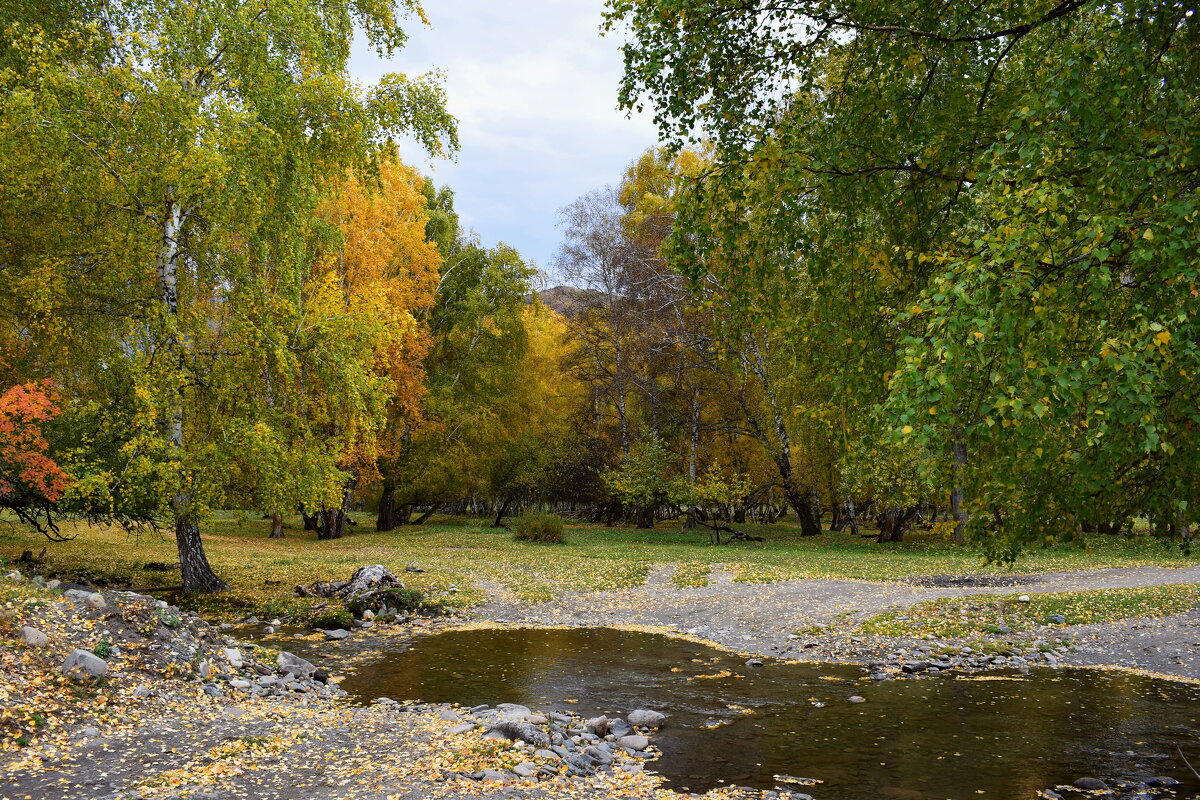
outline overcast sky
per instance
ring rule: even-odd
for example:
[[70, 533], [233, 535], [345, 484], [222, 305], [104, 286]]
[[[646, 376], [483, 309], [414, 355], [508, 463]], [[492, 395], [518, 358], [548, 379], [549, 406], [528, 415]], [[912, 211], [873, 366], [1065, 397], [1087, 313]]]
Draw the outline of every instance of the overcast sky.
[[388, 63], [363, 46], [357, 47], [350, 69], [357, 79], [373, 83], [386, 71], [416, 75], [437, 67], [444, 72], [449, 108], [460, 120], [461, 151], [456, 162], [429, 162], [413, 147], [402, 153], [408, 161], [429, 170], [437, 184], [447, 184], [456, 192], [456, 205], [465, 227], [476, 229], [488, 246], [504, 240], [548, 272], [558, 244], [557, 210], [590, 189], [618, 181], [625, 166], [656, 140], [653, 124], [646, 118], [627, 119], [616, 107], [616, 93], [622, 70], [620, 35], [599, 36], [602, 0], [437, 0], [425, 3], [432, 29], [409, 22], [410, 43]]

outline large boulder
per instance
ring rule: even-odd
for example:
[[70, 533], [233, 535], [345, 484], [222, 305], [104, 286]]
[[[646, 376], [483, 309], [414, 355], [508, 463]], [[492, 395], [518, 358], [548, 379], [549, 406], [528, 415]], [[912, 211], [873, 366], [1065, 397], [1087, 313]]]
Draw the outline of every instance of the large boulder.
[[107, 671], [107, 663], [93, 653], [80, 649], [76, 649], [66, 658], [61, 667], [61, 671], [69, 677], [84, 679], [97, 679], [104, 676]]
[[632, 751], [644, 751], [649, 745], [649, 740], [646, 736], [640, 735], [628, 735], [618, 739], [616, 743], [620, 746]]
[[317, 667], [306, 660], [295, 655], [285, 651], [281, 651], [277, 658], [277, 662], [280, 672], [292, 675], [299, 678], [307, 678], [313, 676], [317, 671]]

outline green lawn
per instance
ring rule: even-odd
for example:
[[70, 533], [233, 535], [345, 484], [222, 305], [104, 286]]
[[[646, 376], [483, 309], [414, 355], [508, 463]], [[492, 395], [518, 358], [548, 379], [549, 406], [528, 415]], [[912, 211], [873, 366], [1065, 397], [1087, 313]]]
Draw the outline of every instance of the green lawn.
[[[399, 572], [411, 561], [429, 571], [405, 576], [408, 583], [452, 605], [467, 605], [483, 599], [477, 582], [495, 583], [528, 600], [544, 600], [566, 591], [620, 588], [642, 584], [652, 565], [677, 564], [674, 586], [704, 585], [713, 569], [729, 570], [737, 581], [768, 582], [804, 576], [880, 580], [919, 575], [994, 572], [1033, 572], [1157, 564], [1175, 566], [1196, 562], [1180, 555], [1170, 544], [1144, 537], [1094, 537], [1087, 548], [1066, 545], [1032, 551], [1011, 567], [986, 564], [975, 550], [955, 546], [938, 536], [916, 533], [906, 543], [882, 545], [841, 533], [803, 539], [791, 524], [741, 526], [766, 542], [712, 546], [700, 532], [681, 533], [676, 525], [663, 524], [654, 531], [571, 523], [565, 545], [516, 542], [506, 530], [488, 528], [487, 521], [437, 517], [429, 525], [376, 534], [367, 515], [357, 515], [362, 524], [341, 540], [318, 542], [291, 518], [285, 540], [268, 540], [268, 521], [226, 513], [205, 526], [206, 548], [217, 572], [235, 587], [231, 593], [190, 601], [210, 613], [230, 615], [250, 609], [275, 615], [307, 605], [292, 598], [293, 586], [318, 580], [345, 579], [356, 565], [380, 562]], [[121, 530], [80, 526], [74, 542], [50, 544], [45, 571], [76, 577], [105, 578], [133, 588], [177, 584], [178, 574], [142, 571], [145, 562], [175, 562], [173, 538], [161, 533], [128, 534]], [[0, 557], [15, 558], [24, 550], [39, 550], [46, 542], [35, 532], [16, 525], [0, 525]]]

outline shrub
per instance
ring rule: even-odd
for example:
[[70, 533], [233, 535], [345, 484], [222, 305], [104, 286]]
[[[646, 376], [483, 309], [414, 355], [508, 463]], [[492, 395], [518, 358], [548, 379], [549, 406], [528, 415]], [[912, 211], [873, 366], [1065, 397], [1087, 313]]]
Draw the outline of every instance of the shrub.
[[516, 518], [513, 523], [514, 536], [517, 540], [560, 544], [564, 542], [563, 532], [564, 528], [564, 522], [562, 518], [553, 514], [527, 512]]
[[312, 627], [320, 629], [331, 629], [348, 628], [352, 626], [353, 617], [350, 611], [344, 608], [337, 608], [335, 609], [326, 609], [312, 618]]

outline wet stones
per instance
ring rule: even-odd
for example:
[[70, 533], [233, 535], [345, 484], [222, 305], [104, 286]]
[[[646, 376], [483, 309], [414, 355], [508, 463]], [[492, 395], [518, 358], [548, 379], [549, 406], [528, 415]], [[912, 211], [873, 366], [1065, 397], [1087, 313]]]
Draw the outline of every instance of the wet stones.
[[654, 729], [659, 728], [666, 719], [665, 715], [655, 711], [643, 709], [638, 709], [629, 713], [627, 718], [630, 725], [636, 727]]

